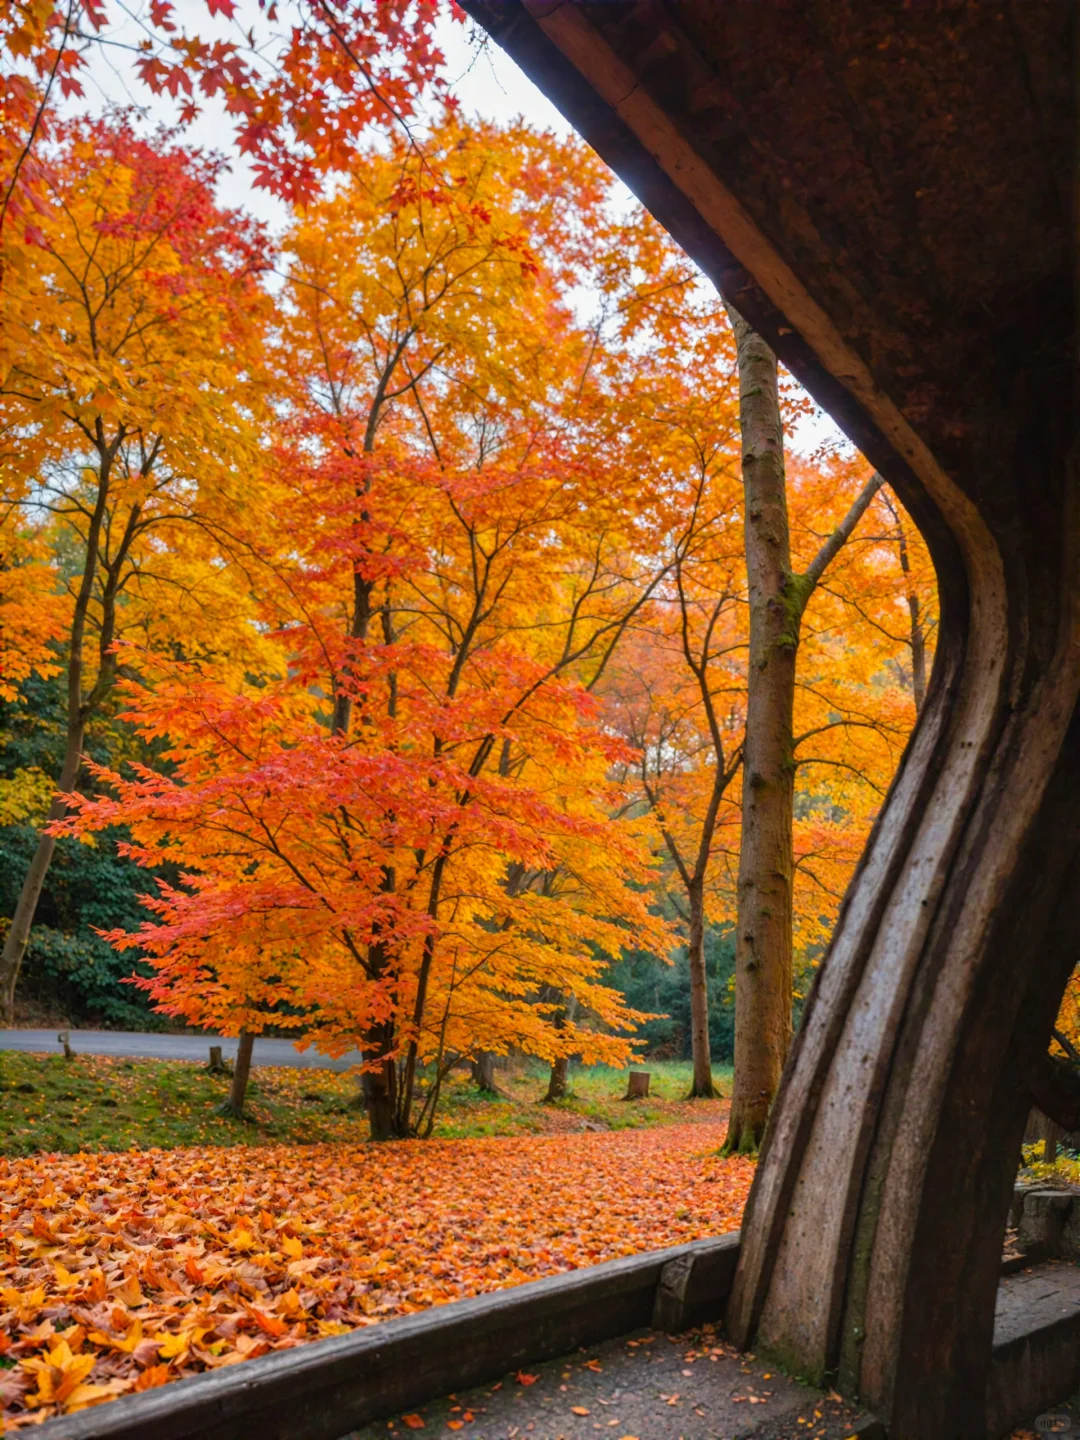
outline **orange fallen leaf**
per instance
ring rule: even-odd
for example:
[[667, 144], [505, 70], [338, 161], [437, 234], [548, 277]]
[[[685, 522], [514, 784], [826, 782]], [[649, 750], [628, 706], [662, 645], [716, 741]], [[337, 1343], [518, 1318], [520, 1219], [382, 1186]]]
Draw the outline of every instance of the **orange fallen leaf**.
[[269, 1314], [258, 1307], [248, 1304], [246, 1308], [248, 1313], [255, 1321], [258, 1326], [268, 1334], [276, 1338], [286, 1334], [289, 1328], [288, 1323], [278, 1316]]
[[135, 1391], [140, 1392], [163, 1385], [170, 1379], [170, 1368], [168, 1364], [160, 1364], [149, 1366], [139, 1375], [134, 1387]]
[[590, 1410], [586, 1407], [582, 1406], [573, 1406], [571, 1409], [572, 1413], [579, 1416], [586, 1416], [590, 1414]]
[[515, 1377], [517, 1383], [526, 1386], [536, 1383], [540, 1376], [537, 1375], [519, 1371]]
[[419, 1414], [412, 1413], [401, 1416], [403, 1423], [409, 1428], [415, 1430], [425, 1427], [425, 1422]]

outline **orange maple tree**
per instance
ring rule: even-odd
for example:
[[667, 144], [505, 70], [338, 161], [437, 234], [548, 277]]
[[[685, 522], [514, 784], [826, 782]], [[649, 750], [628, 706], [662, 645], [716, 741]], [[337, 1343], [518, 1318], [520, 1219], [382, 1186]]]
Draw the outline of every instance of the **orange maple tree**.
[[[636, 1017], [602, 978], [629, 934], [664, 951], [666, 927], [649, 912], [649, 850], [633, 818], [611, 821], [621, 802], [608, 777], [623, 747], [602, 726], [589, 690], [655, 577], [633, 542], [639, 502], [616, 490], [587, 420], [593, 345], [561, 298], [573, 268], [543, 263], [535, 240], [553, 231], [558, 206], [512, 203], [521, 175], [540, 192], [551, 145], [520, 130], [503, 137], [501, 154], [450, 119], [419, 158], [408, 144], [372, 149], [350, 184], [290, 235], [289, 374], [302, 378], [273, 468], [274, 504], [250, 533], [263, 619], [272, 623], [281, 657], [275, 673], [243, 677], [207, 663], [168, 666], [133, 656], [147, 683], [129, 691], [128, 719], [165, 748], [169, 775], [97, 773], [116, 799], [72, 799], [74, 834], [122, 821], [133, 833], [129, 853], [141, 863], [181, 862], [185, 880], [150, 903], [158, 920], [116, 944], [141, 946], [157, 969], [150, 993], [169, 1012], [228, 1028], [292, 1026], [333, 1051], [361, 1044], [373, 1135], [429, 1134], [446, 1068], [480, 1049], [624, 1061]], [[566, 189], [582, 194], [588, 167]], [[438, 152], [440, 184], [426, 183]]]
[[[258, 277], [265, 262], [262, 236], [245, 218], [217, 207], [212, 193], [221, 168], [161, 137], [156, 145], [140, 139], [124, 120], [65, 125], [52, 142], [54, 161], [40, 184], [32, 236], [7, 274], [0, 309], [0, 445], [4, 449], [0, 513], [5, 532], [22, 535], [30, 524], [65, 560], [50, 576], [67, 595], [45, 594], [42, 566], [12, 568], [1, 623], [18, 624], [25, 666], [40, 667], [41, 645], [64, 645], [67, 735], [58, 792], [75, 786], [87, 725], [107, 699], [118, 671], [114, 641], [136, 632], [149, 648], [231, 651], [234, 664], [250, 663], [259, 646], [254, 630], [237, 616], [237, 595], [213, 537], [215, 521], [235, 505], [242, 478], [257, 454], [256, 420], [264, 401], [258, 375], [261, 328], [266, 314]], [[54, 841], [44, 832], [28, 869], [0, 962], [0, 1005], [7, 1017]], [[15, 606], [13, 588], [37, 581], [34, 616]], [[64, 813], [58, 797], [51, 806], [52, 819]]]
[[0, 0], [0, 87], [0, 235], [7, 220], [33, 213], [36, 183], [49, 167], [37, 147], [51, 132], [56, 98], [83, 95], [82, 75], [90, 49], [107, 45], [112, 63], [130, 55], [131, 79], [177, 101], [179, 123], [191, 122], [207, 99], [218, 98], [233, 121], [237, 149], [252, 157], [256, 183], [291, 201], [311, 201], [326, 173], [346, 169], [356, 145], [372, 124], [408, 129], [423, 94], [445, 98], [441, 54], [431, 35], [440, 7], [461, 21], [465, 17], [453, 0], [442, 8], [433, 0], [207, 0], [204, 5], [180, 9], [170, 0], [153, 0], [139, 16], [137, 42], [116, 34], [126, 21], [100, 0]]

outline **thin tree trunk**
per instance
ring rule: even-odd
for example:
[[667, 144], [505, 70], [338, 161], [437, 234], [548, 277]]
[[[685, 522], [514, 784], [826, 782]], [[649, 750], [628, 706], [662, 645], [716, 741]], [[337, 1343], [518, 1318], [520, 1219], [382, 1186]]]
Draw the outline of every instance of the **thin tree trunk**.
[[[905, 596], [909, 617], [909, 631], [908, 644], [911, 652], [912, 666], [912, 688], [916, 713], [921, 714], [925, 700], [927, 681], [927, 668], [926, 641], [919, 596], [910, 588]], [[886, 494], [885, 502], [896, 524], [901, 572], [910, 584], [911, 566], [906, 533], [896, 507]]]
[[738, 878], [735, 987], [736, 1007], [734, 1083], [726, 1149], [751, 1153], [758, 1149], [791, 1040], [794, 755], [792, 734], [798, 623], [794, 604], [776, 359], [768, 344], [729, 308], [737, 342], [740, 388], [745, 543], [749, 593], [749, 658], [748, 701], [743, 760], [742, 821]]
[[704, 948], [705, 921], [703, 885], [695, 883], [688, 888], [689, 920], [688, 958], [690, 983], [691, 1043], [693, 1074], [689, 1098], [714, 1098], [717, 1093], [712, 1080], [708, 1012], [708, 995]]
[[921, 622], [919, 599], [914, 593], [907, 595], [910, 621], [910, 644], [912, 655], [912, 674], [914, 702], [917, 714], [921, 713], [925, 699], [927, 682], [926, 655], [926, 644]]
[[243, 1118], [245, 1101], [253, 1052], [254, 1034], [241, 1029], [239, 1036], [237, 1055], [233, 1070], [229, 1096], [221, 1107], [221, 1113], [239, 1119]]
[[[0, 959], [0, 1002], [5, 1026], [13, 1024], [15, 991], [44, 882], [55, 851], [56, 839], [43, 829], [24, 879]], [[69, 726], [64, 763], [58, 783], [58, 790], [50, 805], [46, 825], [63, 818], [68, 810], [59, 796], [72, 790], [77, 778], [84, 736], [84, 727], [77, 723]]]
[[[544, 1103], [553, 1103], [566, 1097], [568, 1090], [568, 1083], [570, 1056], [558, 1056], [552, 1062], [547, 1093], [544, 1097]], [[577, 1011], [577, 1001], [573, 995], [566, 995], [564, 1005], [555, 1015], [553, 1023], [555, 1029], [560, 1032], [564, 1030], [568, 1021], [572, 1021]], [[553, 988], [549, 993], [554, 1000], [560, 993]]]
[[[49, 808], [46, 825], [64, 817], [67, 808], [59, 797], [73, 789], [77, 779], [89, 709], [83, 705], [83, 647], [90, 602], [96, 575], [102, 530], [107, 510], [111, 467], [124, 432], [119, 431], [115, 445], [105, 446], [103, 428], [98, 420], [98, 445], [100, 460], [97, 498], [88, 530], [83, 572], [73, 612], [67, 671], [67, 726], [65, 754], [57, 789]], [[56, 839], [43, 831], [23, 882], [0, 959], [0, 1001], [5, 1025], [12, 1025], [15, 991], [44, 881], [55, 851]]]

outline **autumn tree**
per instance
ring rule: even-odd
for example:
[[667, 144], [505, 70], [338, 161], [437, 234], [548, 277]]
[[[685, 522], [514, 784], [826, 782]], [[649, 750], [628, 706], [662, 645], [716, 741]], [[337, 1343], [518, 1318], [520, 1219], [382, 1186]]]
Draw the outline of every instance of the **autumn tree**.
[[[250, 368], [258, 366], [261, 242], [250, 224], [212, 200], [219, 167], [166, 141], [155, 145], [139, 140], [123, 121], [68, 127], [47, 178], [23, 262], [5, 287], [0, 423], [5, 527], [18, 527], [29, 516], [47, 517], [64, 559], [67, 594], [63, 644], [67, 694], [67, 738], [49, 821], [64, 815], [62, 795], [76, 786], [87, 723], [105, 702], [117, 676], [117, 639], [136, 628], [150, 646], [235, 646], [238, 661], [256, 643], [236, 614], [236, 598], [207, 534], [235, 501], [245, 470], [257, 453], [251, 419], [261, 402]], [[29, 866], [0, 961], [0, 999], [9, 1020], [18, 974], [55, 841], [46, 829]]]
[[[921, 712], [924, 704], [937, 624], [936, 609], [936, 581], [924, 540], [888, 490], [884, 488], [879, 495], [886, 514], [881, 537], [882, 550], [892, 553], [903, 577], [903, 599], [906, 627], [888, 626], [884, 633], [891, 639], [899, 640], [909, 651], [908, 663], [900, 670], [902, 682], [910, 685], [916, 713]], [[874, 619], [871, 623], [881, 625], [881, 621]]]
[[[50, 133], [56, 98], [82, 95], [86, 60], [93, 49], [106, 48], [113, 66], [128, 62], [126, 78], [176, 102], [178, 123], [189, 124], [209, 100], [223, 101], [238, 149], [253, 158], [256, 183], [292, 202], [312, 200], [327, 175], [346, 170], [356, 148], [373, 124], [409, 131], [425, 99], [445, 95], [441, 52], [432, 38], [439, 7], [434, 0], [346, 0], [332, 8], [318, 0], [290, 0], [275, 6], [241, 0], [205, 0], [205, 5], [178, 7], [170, 0], [155, 0], [139, 18], [140, 38], [136, 48], [114, 31], [125, 22], [99, 0], [70, 0], [59, 6], [48, 0], [4, 0], [0, 5], [0, 46], [5, 54], [0, 128], [5, 184], [0, 232], [9, 213], [19, 214], [47, 160], [38, 152]], [[465, 15], [452, 0], [448, 13], [462, 21]], [[222, 33], [217, 18], [235, 22]]]
[[157, 919], [136, 937], [158, 968], [150, 987], [158, 1002], [205, 1024], [245, 1003], [246, 977], [271, 967], [296, 1028], [332, 1051], [362, 1045], [370, 1123], [375, 1138], [430, 1132], [445, 1071], [459, 1058], [518, 1046], [549, 1060], [565, 1053], [624, 1060], [635, 1017], [601, 978], [629, 931], [664, 948], [665, 928], [648, 912], [649, 853], [632, 818], [615, 824], [611, 768], [624, 749], [601, 726], [589, 692], [654, 583], [654, 565], [635, 543], [649, 492], [620, 493], [594, 430], [604, 408], [595, 337], [577, 325], [565, 296], [575, 272], [574, 229], [559, 214], [601, 186], [585, 158], [523, 131], [470, 133], [451, 118], [417, 152], [407, 145], [373, 148], [350, 183], [293, 231], [282, 375], [298, 378], [275, 464], [275, 502], [249, 546], [262, 557], [259, 610], [288, 656], [287, 674], [258, 688], [207, 666], [157, 669], [152, 685], [132, 693], [132, 722], [167, 742], [174, 775], [107, 776], [119, 799], [79, 803], [75, 830], [126, 818], [140, 863], [176, 846], [190, 870], [153, 905]]
[[666, 579], [619, 657], [608, 687], [610, 712], [635, 752], [636, 785], [656, 824], [668, 878], [665, 895], [686, 928], [690, 982], [692, 1097], [713, 1097], [704, 941], [711, 898], [715, 898], [717, 845], [735, 817], [729, 795], [742, 760], [745, 645], [739, 614], [745, 585], [727, 446], [732, 418], [721, 391], [702, 400], [683, 395], [654, 416], [666, 431], [664, 449], [672, 466], [673, 535]]

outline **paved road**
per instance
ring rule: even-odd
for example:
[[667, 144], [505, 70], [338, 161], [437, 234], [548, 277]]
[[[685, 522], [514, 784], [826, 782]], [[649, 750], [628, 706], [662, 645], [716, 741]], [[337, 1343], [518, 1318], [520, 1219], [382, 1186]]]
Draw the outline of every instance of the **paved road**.
[[[184, 1035], [92, 1030], [71, 1030], [70, 1044], [75, 1053], [122, 1057], [207, 1061], [211, 1044], [220, 1044], [226, 1057], [235, 1058], [237, 1040], [209, 1034]], [[271, 1038], [255, 1038], [252, 1064], [327, 1069], [343, 1071], [360, 1062], [360, 1054], [353, 1050], [337, 1060], [332, 1060], [311, 1048], [301, 1053], [295, 1049], [291, 1041]], [[42, 1053], [63, 1053], [55, 1030], [0, 1029], [0, 1050], [6, 1049]]]

